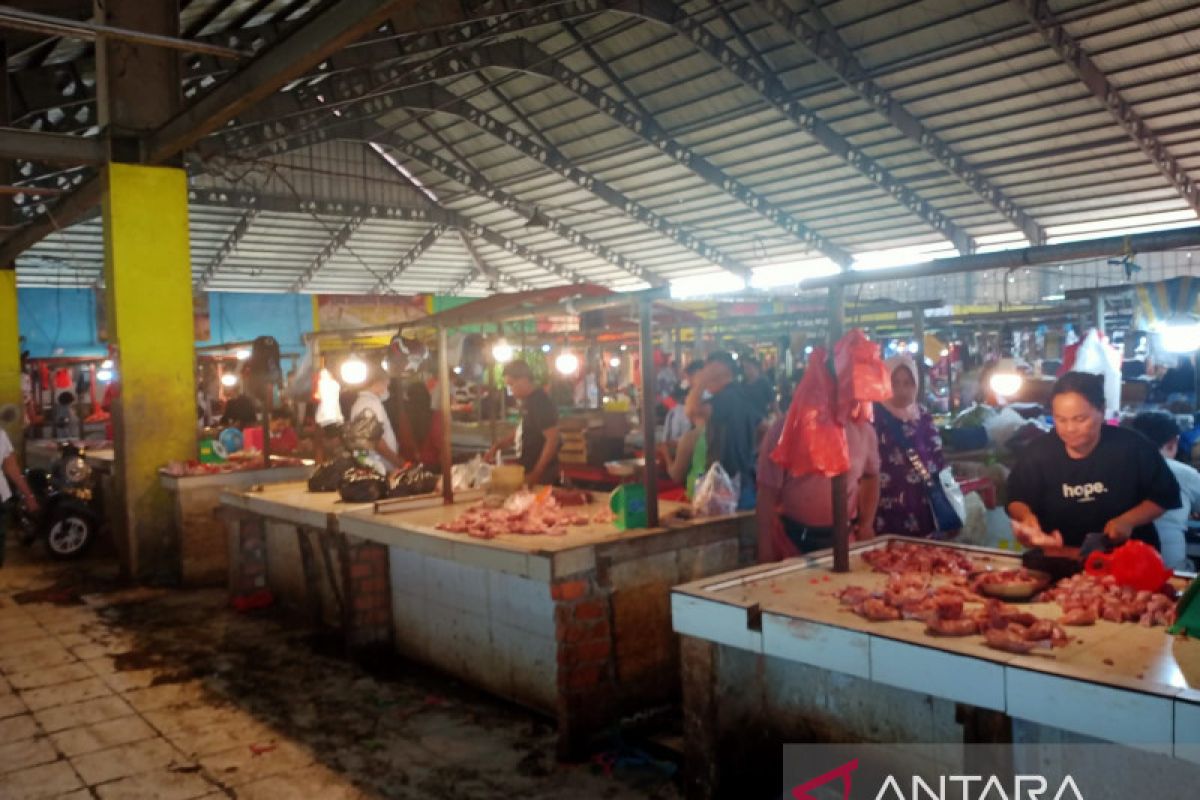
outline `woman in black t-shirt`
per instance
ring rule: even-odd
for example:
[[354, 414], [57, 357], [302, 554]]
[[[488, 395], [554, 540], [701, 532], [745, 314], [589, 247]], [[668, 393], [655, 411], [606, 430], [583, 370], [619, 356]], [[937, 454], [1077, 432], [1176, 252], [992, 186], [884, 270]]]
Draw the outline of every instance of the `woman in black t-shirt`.
[[1087, 533], [1102, 532], [1115, 544], [1134, 538], [1159, 546], [1153, 523], [1164, 511], [1180, 506], [1180, 488], [1161, 455], [1149, 441], [1135, 431], [1104, 425], [1104, 396], [1102, 376], [1070, 371], [1058, 380], [1051, 394], [1055, 431], [1030, 444], [1010, 476], [1008, 512], [1018, 539], [1027, 546], [1080, 546]]

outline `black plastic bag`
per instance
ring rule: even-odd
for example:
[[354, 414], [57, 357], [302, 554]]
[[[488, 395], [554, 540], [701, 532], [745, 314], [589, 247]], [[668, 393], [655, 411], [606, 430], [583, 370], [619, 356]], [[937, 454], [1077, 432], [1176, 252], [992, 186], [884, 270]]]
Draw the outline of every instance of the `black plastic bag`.
[[351, 457], [343, 456], [321, 463], [314, 471], [308, 479], [308, 491], [313, 492], [336, 492], [343, 477], [347, 471], [355, 466], [355, 462]]
[[345, 472], [338, 486], [339, 495], [344, 502], [351, 503], [374, 503], [387, 495], [387, 482], [383, 476], [369, 467], [355, 466]]

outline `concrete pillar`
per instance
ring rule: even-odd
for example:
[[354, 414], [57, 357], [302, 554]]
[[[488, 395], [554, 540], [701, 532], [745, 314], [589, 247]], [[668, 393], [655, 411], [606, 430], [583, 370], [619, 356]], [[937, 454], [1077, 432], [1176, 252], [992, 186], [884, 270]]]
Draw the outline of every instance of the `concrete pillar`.
[[[158, 471], [166, 462], [196, 457], [196, 433], [194, 344], [186, 175], [180, 168], [141, 166], [140, 139], [169, 120], [181, 106], [179, 52], [104, 37], [96, 42], [97, 114], [110, 148], [103, 201], [106, 307], [111, 342], [116, 345], [116, 364], [121, 396], [114, 409], [116, 507], [110, 514], [123, 567], [135, 579], [174, 579], [179, 571], [178, 532], [174, 530], [168, 496], [160, 486]], [[95, 19], [100, 23], [170, 36], [179, 35], [179, 0], [94, 0]]]
[[11, 416], [0, 416], [0, 425], [8, 434], [17, 452], [21, 452], [23, 421], [20, 370], [20, 353], [16, 272], [12, 265], [0, 265], [0, 409], [15, 406], [16, 413]]
[[160, 485], [158, 469], [170, 461], [196, 457], [195, 375], [186, 175], [182, 170], [164, 167], [147, 167], [112, 163], [106, 169], [107, 185], [103, 205], [106, 299], [110, 336], [116, 347], [121, 396], [114, 409], [117, 503], [114, 518], [123, 565], [133, 578], [175, 578], [178, 551], [169, 498]]
[[[0, 415], [0, 425], [8, 434], [19, 454], [22, 449], [23, 418], [20, 382], [20, 351], [15, 263], [0, 263], [0, 410], [15, 404], [17, 412], [12, 419]], [[8, 124], [9, 119], [7, 71], [0, 78], [0, 124]], [[13, 217], [13, 197], [0, 194], [0, 226], [11, 224]], [[13, 173], [13, 160], [0, 158], [0, 185], [11, 185]], [[0, 64], [7, 64], [7, 44], [0, 38]]]

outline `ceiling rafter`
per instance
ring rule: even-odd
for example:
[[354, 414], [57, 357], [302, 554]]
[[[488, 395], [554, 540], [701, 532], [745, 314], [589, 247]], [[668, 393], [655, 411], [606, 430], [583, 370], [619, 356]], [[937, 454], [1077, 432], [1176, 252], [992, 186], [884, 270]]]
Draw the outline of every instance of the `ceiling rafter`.
[[[141, 141], [142, 161], [157, 164], [177, 155], [212, 131], [221, 127], [247, 108], [279, 90], [285, 84], [316, 66], [329, 55], [373, 30], [384, 20], [402, 11], [413, 14], [420, 0], [343, 0], [335, 5], [325, 7], [294, 27], [278, 41], [244, 65], [202, 97], [182, 109], [164, 124]], [[53, 217], [46, 214], [0, 241], [0, 263], [13, 263], [21, 253], [63, 225], [72, 223], [94, 206], [102, 194], [101, 176], [91, 176], [56, 204]], [[413, 29], [418, 29], [414, 16]]]
[[[1045, 244], [1046, 231], [1000, 188], [957, 153], [950, 145], [918, 119], [884, 87], [875, 82], [820, 9], [809, 0], [804, 0], [806, 10], [816, 22], [816, 27], [809, 24], [801, 13], [796, 13], [782, 0], [752, 0], [753, 5], [761, 10], [799, 46], [835, 75], [844, 86], [854, 92], [893, 127], [931, 156], [951, 174], [1011, 223], [1034, 245]], [[963, 254], [973, 252], [973, 247]]]
[[473, 262], [477, 276], [481, 275], [487, 279], [489, 291], [498, 291], [499, 273], [486, 263], [482, 255], [474, 244], [469, 234], [461, 230], [457, 232]]
[[1069, 33], [1044, 0], [1009, 0], [1023, 12], [1033, 27], [1098, 101], [1111, 115], [1185, 201], [1192, 210], [1200, 215], [1200, 195], [1195, 184], [1167, 146], [1125, 99], [1119, 88], [1113, 85], [1075, 38]]
[[613, 70], [609, 64], [600, 56], [592, 45], [578, 30], [575, 24], [569, 20], [564, 20], [560, 23], [564, 29], [589, 58], [591, 62], [609, 81], [612, 86], [622, 97], [625, 103], [631, 107], [640, 115], [648, 118], [650, 114], [637, 96]]
[[685, 38], [779, 113], [828, 152], [862, 175], [944, 237], [962, 252], [971, 252], [975, 246], [971, 237], [947, 216], [899, 180], [880, 163], [840, 134], [805, 105], [791, 98], [773, 73], [764, 73], [729, 47], [698, 19], [686, 14], [672, 0], [609, 0], [610, 9], [663, 24]]
[[236, 250], [238, 246], [247, 234], [253, 221], [259, 214], [259, 210], [251, 209], [244, 213], [235, 225], [229, 236], [222, 243], [195, 283], [197, 289], [202, 291], [208, 288], [225, 262]]
[[745, 206], [809, 247], [845, 268], [853, 261], [851, 254], [792, 215], [671, 136], [652, 116], [640, 114], [618, 102], [565, 65], [525, 39], [517, 38], [479, 46], [464, 55], [455, 53], [434, 58], [414, 69], [417, 81], [442, 79], [489, 67], [499, 67], [544, 76], [583, 99], [602, 113], [700, 178], [714, 188]]
[[[454, 161], [448, 160], [404, 137], [399, 136], [375, 123], [364, 123], [364, 131], [382, 143], [466, 187], [474, 194], [492, 201], [530, 221], [533, 216], [527, 212], [528, 205], [492, 183], [432, 127], [419, 120], [419, 124], [445, 149], [454, 157]], [[561, 222], [542, 212], [539, 221], [544, 221], [546, 229], [560, 238], [598, 257], [636, 279], [644, 281], [653, 286], [663, 286], [667, 282], [644, 267], [571, 226]]]
[[391, 289], [396, 280], [410, 267], [418, 261], [437, 241], [449, 229], [445, 223], [440, 222], [435, 224], [407, 251], [401, 257], [393, 267], [379, 279], [369, 293], [374, 294], [379, 294]]
[[341, 250], [347, 246], [349, 241], [365, 221], [365, 217], [351, 217], [329, 239], [302, 274], [290, 287], [289, 292], [298, 293], [306, 289], [316, 278], [320, 272]]
[[[689, 231], [623, 194], [592, 174], [575, 166], [572, 161], [556, 149], [538, 144], [441, 86], [434, 84], [425, 84], [379, 95], [367, 100], [340, 106], [341, 115], [346, 122], [372, 118], [398, 109], [409, 108], [444, 112], [464, 119], [617, 209], [632, 219], [653, 229], [712, 263], [739, 276], [748, 277], [750, 272], [746, 265], [705, 242]], [[328, 127], [309, 128], [289, 136], [286, 132], [296, 120], [279, 120], [274, 126], [278, 138], [247, 153], [252, 157], [276, 155], [338, 138], [339, 133]], [[327, 92], [326, 96], [336, 103], [343, 99]]]

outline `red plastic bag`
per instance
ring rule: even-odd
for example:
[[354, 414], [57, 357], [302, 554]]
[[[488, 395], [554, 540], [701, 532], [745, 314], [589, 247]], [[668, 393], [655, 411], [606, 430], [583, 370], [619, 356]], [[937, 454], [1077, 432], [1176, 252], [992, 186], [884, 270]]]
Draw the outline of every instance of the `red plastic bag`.
[[777, 445], [770, 455], [771, 459], [795, 476], [814, 474], [830, 476], [846, 473], [849, 469], [849, 451], [844, 427], [836, 418], [833, 400], [834, 383], [826, 364], [825, 348], [818, 347], [813, 350], [803, 379], [797, 387]]
[[863, 412], [857, 406], [890, 399], [892, 395], [890, 376], [882, 359], [879, 345], [870, 341], [861, 329], [852, 329], [835, 344], [834, 353], [835, 368], [838, 376], [838, 420], [844, 424], [847, 420], [862, 418]]

